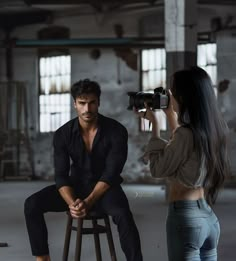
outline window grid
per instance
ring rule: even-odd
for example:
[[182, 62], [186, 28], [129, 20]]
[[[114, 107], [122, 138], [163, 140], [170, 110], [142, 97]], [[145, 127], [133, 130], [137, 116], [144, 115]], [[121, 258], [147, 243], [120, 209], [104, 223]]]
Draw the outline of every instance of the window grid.
[[61, 56], [47, 57], [41, 57], [39, 61], [40, 79], [39, 103], [40, 123], [40, 132], [50, 132], [54, 131], [70, 119], [70, 89], [71, 67], [71, 59], [69, 55], [59, 55]]
[[212, 82], [216, 96], [217, 96], [217, 52], [217, 47], [216, 43], [209, 43], [207, 44], [202, 44], [198, 45], [197, 51], [197, 62], [198, 66], [204, 69], [209, 75], [212, 81]]
[[[154, 89], [161, 86], [166, 89], [166, 53], [164, 48], [158, 48], [156, 49], [152, 49], [142, 50], [141, 54], [142, 56], [142, 64], [141, 68], [142, 74], [142, 91], [148, 92], [147, 91], [153, 92]], [[155, 114], [160, 124], [160, 129], [163, 131], [167, 130], [167, 125], [165, 113], [161, 110], [156, 110]], [[141, 131], [151, 131], [151, 127], [149, 125], [149, 121], [145, 119], [141, 119], [140, 122]]]

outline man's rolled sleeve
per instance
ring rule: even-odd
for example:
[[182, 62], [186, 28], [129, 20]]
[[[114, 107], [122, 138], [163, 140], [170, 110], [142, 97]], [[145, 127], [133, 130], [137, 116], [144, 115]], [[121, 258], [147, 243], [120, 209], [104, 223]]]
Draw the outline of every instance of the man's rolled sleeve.
[[104, 182], [111, 186], [116, 185], [117, 183], [119, 184], [121, 179], [120, 175], [123, 169], [125, 163], [127, 159], [127, 153], [128, 149], [127, 145], [128, 135], [127, 130], [123, 127], [118, 130], [114, 131], [114, 132], [111, 139], [111, 147], [105, 163], [105, 168], [102, 175], [99, 180]]
[[55, 132], [53, 140], [54, 154], [54, 160], [55, 176], [55, 180], [57, 189], [58, 189], [64, 186], [71, 186], [69, 175], [70, 167], [70, 162], [69, 153], [68, 155], [66, 144], [65, 144], [63, 135], [59, 130]]

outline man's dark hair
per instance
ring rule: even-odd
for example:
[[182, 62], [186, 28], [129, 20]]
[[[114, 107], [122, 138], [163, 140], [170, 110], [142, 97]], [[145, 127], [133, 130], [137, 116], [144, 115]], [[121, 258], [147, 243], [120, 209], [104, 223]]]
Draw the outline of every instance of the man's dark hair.
[[89, 79], [83, 79], [85, 80], [81, 80], [73, 84], [71, 88], [71, 94], [74, 100], [76, 100], [76, 98], [87, 94], [95, 94], [100, 101], [101, 89], [98, 83]]

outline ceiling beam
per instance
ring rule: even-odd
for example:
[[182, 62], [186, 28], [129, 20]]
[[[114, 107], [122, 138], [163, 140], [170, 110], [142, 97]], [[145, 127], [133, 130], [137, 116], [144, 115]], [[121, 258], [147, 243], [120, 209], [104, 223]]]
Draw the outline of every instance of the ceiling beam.
[[236, 5], [236, 1], [234, 0], [198, 0], [198, 3], [202, 5], [220, 5], [224, 6], [225, 5], [232, 5], [232, 6]]
[[10, 31], [17, 27], [21, 26], [34, 24], [41, 23], [45, 23], [51, 19], [52, 19], [52, 12], [50, 11], [40, 10], [42, 11], [35, 11], [25, 12], [10, 14], [0, 14], [0, 27], [4, 30]]
[[88, 4], [91, 5], [122, 5], [137, 4], [142, 3], [153, 4], [156, 2], [163, 2], [163, 0], [24, 0], [24, 2], [28, 5], [72, 5]]

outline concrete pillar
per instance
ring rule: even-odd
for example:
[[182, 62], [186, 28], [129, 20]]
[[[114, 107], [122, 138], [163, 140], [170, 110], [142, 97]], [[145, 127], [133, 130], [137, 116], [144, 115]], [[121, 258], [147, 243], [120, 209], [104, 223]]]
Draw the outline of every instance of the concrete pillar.
[[167, 77], [167, 88], [169, 88], [170, 77], [175, 71], [192, 65], [196, 65], [197, 60], [196, 56], [197, 52], [197, 0], [165, 0], [165, 43], [166, 55]]

